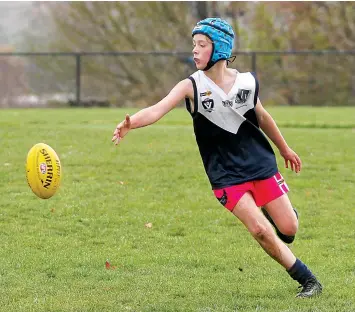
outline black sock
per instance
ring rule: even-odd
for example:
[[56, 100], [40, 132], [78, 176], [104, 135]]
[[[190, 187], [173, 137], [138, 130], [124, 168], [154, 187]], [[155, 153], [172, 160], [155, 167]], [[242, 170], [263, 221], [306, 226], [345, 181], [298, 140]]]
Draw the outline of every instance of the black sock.
[[315, 278], [313, 274], [312, 273], [302, 261], [298, 259], [296, 259], [296, 261], [292, 267], [288, 270], [287, 271], [292, 278], [297, 281], [302, 285], [304, 285], [308, 279], [313, 278]]

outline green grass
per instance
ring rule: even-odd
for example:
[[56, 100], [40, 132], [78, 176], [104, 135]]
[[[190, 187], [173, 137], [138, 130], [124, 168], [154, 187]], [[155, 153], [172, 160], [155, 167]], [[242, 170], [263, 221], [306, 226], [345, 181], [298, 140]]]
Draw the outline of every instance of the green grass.
[[[0, 117], [0, 192], [0, 311], [182, 311], [215, 312], [232, 311], [314, 311], [355, 311], [355, 266], [354, 253], [355, 225], [354, 209], [355, 161], [355, 108], [314, 108], [270, 108], [290, 146], [302, 157], [303, 171], [298, 175], [286, 170], [278, 154], [280, 168], [291, 189], [290, 198], [300, 213], [300, 228], [295, 242], [291, 248], [316, 274], [324, 285], [324, 293], [321, 297], [309, 300], [294, 299], [298, 284], [290, 279], [285, 270], [265, 254], [236, 218], [218, 203], [212, 193], [200, 159], [188, 113], [182, 109], [175, 109], [154, 126], [133, 131], [115, 148], [111, 143], [112, 132], [126, 111], [116, 109], [0, 110]], [[61, 158], [63, 173], [62, 184], [57, 194], [49, 200], [38, 199], [27, 186], [25, 176], [25, 159], [30, 146], [42, 141], [52, 146]], [[105, 270], [106, 258], [117, 268], [113, 270]], [[147, 222], [152, 222], [152, 228], [144, 227]]]

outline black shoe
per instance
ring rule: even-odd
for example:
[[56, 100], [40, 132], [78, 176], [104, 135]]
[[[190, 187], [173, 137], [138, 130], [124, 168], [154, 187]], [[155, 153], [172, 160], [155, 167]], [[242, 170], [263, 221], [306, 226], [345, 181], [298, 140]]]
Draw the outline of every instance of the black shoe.
[[[295, 236], [291, 236], [285, 235], [279, 231], [279, 230], [275, 224], [271, 217], [268, 213], [265, 208], [262, 207], [261, 209], [264, 215], [272, 225], [275, 229], [278, 236], [282, 241], [288, 244], [291, 244], [294, 240]], [[296, 209], [294, 207], [293, 209], [296, 215], [296, 216], [298, 220], [298, 213]]]
[[302, 289], [296, 296], [296, 298], [305, 298], [314, 297], [320, 295], [322, 292], [323, 287], [322, 286], [318, 280], [314, 277], [308, 279], [305, 284], [301, 286], [303, 288]]

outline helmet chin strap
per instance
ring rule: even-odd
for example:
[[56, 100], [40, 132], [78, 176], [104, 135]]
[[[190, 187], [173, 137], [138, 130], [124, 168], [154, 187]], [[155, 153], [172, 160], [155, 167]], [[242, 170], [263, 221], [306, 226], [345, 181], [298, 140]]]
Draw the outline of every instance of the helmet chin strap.
[[[216, 62], [212, 62], [210, 59], [209, 62], [208, 62], [206, 67], [202, 70], [205, 71], [207, 71], [208, 70], [220, 60], [219, 60]], [[230, 63], [234, 62], [235, 58], [236, 60], [236, 56], [232, 56], [226, 60], [227, 62], [227, 67]]]
[[206, 71], [210, 69], [216, 62], [213, 62], [212, 59], [213, 53], [214, 55], [215, 45], [213, 41], [212, 44], [212, 50], [211, 54], [210, 59], [207, 64], [205, 68], [204, 67], [203, 71]]
[[236, 56], [232, 56], [228, 59], [227, 60], [227, 65], [230, 65], [228, 64], [233, 63], [236, 58]]
[[210, 68], [216, 63], [211, 61], [211, 59], [207, 64], [207, 66], [202, 70], [205, 71], [206, 71], [210, 69]]

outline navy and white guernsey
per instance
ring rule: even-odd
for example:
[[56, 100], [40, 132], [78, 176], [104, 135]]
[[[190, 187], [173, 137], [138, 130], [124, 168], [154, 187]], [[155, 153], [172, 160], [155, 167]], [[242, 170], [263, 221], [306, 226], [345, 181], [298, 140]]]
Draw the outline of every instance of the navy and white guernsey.
[[216, 189], [239, 184], [250, 181], [269, 178], [278, 172], [275, 155], [269, 142], [259, 127], [255, 111], [255, 106], [257, 102], [259, 88], [258, 81], [253, 73], [238, 73], [234, 84], [228, 95], [201, 71], [197, 71], [188, 78], [193, 82], [194, 92], [194, 106], [192, 112], [190, 100], [186, 98], [186, 106], [192, 117], [196, 139], [206, 172], [213, 189]]

